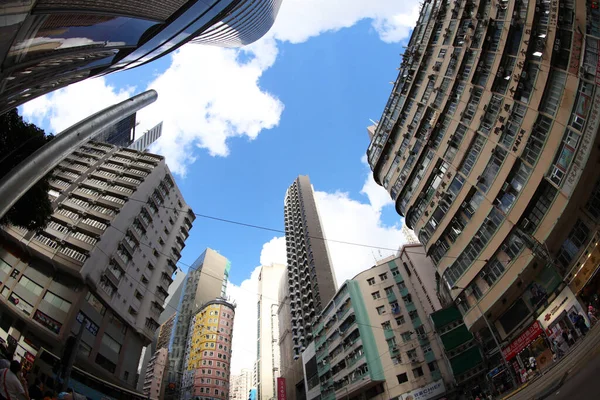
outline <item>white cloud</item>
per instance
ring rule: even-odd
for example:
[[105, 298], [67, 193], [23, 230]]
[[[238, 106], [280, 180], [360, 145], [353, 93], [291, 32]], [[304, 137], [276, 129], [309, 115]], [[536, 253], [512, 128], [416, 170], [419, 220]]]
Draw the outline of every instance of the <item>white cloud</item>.
[[104, 78], [92, 78], [53, 92], [49, 94], [35, 99], [22, 105], [22, 113], [25, 118], [55, 133], [59, 133], [79, 121], [109, 106], [125, 100], [133, 95], [135, 88], [130, 87], [118, 89], [113, 86], [107, 84]]
[[[234, 136], [255, 139], [262, 130], [274, 128], [279, 123], [284, 107], [274, 94], [264, 91], [260, 86], [260, 79], [265, 70], [273, 65], [278, 55], [277, 41], [300, 43], [322, 33], [349, 27], [364, 19], [370, 19], [374, 30], [384, 42], [397, 42], [406, 38], [417, 17], [418, 5], [416, 0], [402, 2], [395, 0], [285, 0], [274, 25], [262, 40], [239, 50], [197, 45], [186, 45], [171, 55], [171, 65], [148, 85], [159, 92], [159, 100], [139, 113], [138, 133], [163, 120], [163, 136], [152, 150], [165, 155], [172, 172], [184, 175], [187, 167], [196, 160], [194, 148], [205, 148], [212, 156], [227, 156], [229, 152], [227, 141]], [[27, 119], [57, 132], [85, 117], [133, 94], [132, 88], [120, 89], [107, 85], [105, 78], [101, 77], [64, 88], [23, 105], [23, 113]]]
[[365, 19], [371, 19], [373, 26], [381, 39], [387, 42], [395, 42], [407, 37], [410, 29], [415, 23], [418, 16], [418, 2], [413, 0], [404, 1], [392, 0], [326, 0], [285, 0], [282, 4], [279, 14], [272, 29], [268, 34], [279, 40], [294, 43], [303, 42], [312, 37], [328, 31], [333, 31], [350, 27], [359, 21]]
[[248, 368], [252, 369], [257, 356], [256, 351], [257, 334], [256, 329], [256, 324], [258, 276], [260, 272], [260, 267], [256, 267], [251, 274], [249, 278], [245, 280], [238, 286], [233, 284], [229, 284], [227, 290], [228, 295], [236, 302], [236, 308], [232, 344], [231, 374], [238, 374], [242, 368]]
[[273, 239], [263, 245], [260, 258], [260, 264], [263, 265], [280, 264], [287, 265], [287, 258], [285, 241], [285, 237], [274, 237]]

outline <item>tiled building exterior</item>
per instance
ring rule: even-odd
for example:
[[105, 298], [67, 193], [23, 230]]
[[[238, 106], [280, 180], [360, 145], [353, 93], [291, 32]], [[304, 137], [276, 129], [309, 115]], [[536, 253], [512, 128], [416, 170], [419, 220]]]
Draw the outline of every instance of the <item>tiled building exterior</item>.
[[0, 289], [1, 334], [14, 336], [32, 355], [40, 345], [59, 355], [67, 337], [78, 332], [81, 321], [87, 321], [76, 365], [108, 381], [130, 386], [134, 384], [138, 361], [142, 346], [149, 344], [154, 335], [176, 264], [195, 217], [180, 193], [162, 157], [114, 147], [106, 144], [91, 142], [73, 151], [52, 173], [50, 196], [54, 210], [51, 221], [43, 231], [33, 232], [8, 226], [2, 230]]
[[195, 315], [190, 324], [189, 333], [186, 347], [181, 394], [180, 398], [184, 400], [195, 399], [207, 400], [212, 399], [228, 400], [233, 330], [235, 311], [235, 305], [221, 299], [216, 299], [205, 304]]
[[[517, 338], [562, 290], [585, 296], [585, 287], [598, 265], [597, 231], [600, 220], [600, 173], [596, 161], [600, 155], [598, 132], [600, 121], [600, 70], [598, 62], [600, 43], [600, 12], [593, 2], [578, 0], [535, 1], [425, 1], [399, 68], [400, 72], [366, 154], [377, 182], [389, 191], [398, 212], [416, 233], [437, 267], [440, 296], [446, 301], [455, 301], [469, 330], [491, 337], [481, 316], [485, 314], [504, 346]], [[533, 295], [542, 287], [544, 296]]]

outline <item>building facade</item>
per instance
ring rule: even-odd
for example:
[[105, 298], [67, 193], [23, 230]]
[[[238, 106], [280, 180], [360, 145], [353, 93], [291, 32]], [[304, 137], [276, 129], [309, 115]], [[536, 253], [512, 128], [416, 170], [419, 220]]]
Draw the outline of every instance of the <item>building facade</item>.
[[402, 248], [399, 256], [392, 256], [382, 260], [375, 266], [360, 273], [351, 280], [345, 282], [315, 324], [314, 331], [315, 339], [303, 353], [307, 400], [318, 398], [325, 400], [344, 398], [353, 399], [369, 398], [390, 399], [407, 398], [415, 392], [428, 392], [419, 396], [424, 400], [431, 400], [444, 397], [448, 383], [452, 381], [428, 315], [441, 307], [435, 295], [435, 286], [431, 280], [436, 270], [426, 257], [422, 245], [407, 245]]
[[233, 330], [235, 311], [235, 304], [230, 303], [223, 299], [217, 299], [208, 302], [195, 314], [190, 324], [188, 339], [186, 345], [185, 356], [180, 399], [185, 400], [193, 399], [208, 400], [220, 399], [227, 400], [229, 395], [229, 383]]
[[162, 136], [162, 122], [161, 122], [155, 126], [142, 134], [142, 136], [138, 138], [132, 143], [128, 147], [135, 150], [140, 151], [146, 151], [149, 147], [151, 145]]
[[[480, 332], [484, 341], [496, 334], [502, 347], [509, 346], [541, 318], [549, 327], [548, 335], [556, 335], [569, 326], [568, 314], [578, 311], [598, 293], [599, 285], [594, 278], [599, 262], [598, 240], [600, 173], [595, 162], [599, 156], [600, 97], [598, 59], [600, 32], [600, 11], [587, 1], [554, 2], [426, 1], [402, 59], [400, 73], [366, 154], [377, 182], [389, 191], [398, 212], [415, 232], [436, 265], [441, 298], [456, 302], [470, 331]], [[504, 368], [498, 347], [488, 354], [491, 369]], [[574, 306], [556, 313], [548, 307], [557, 297]], [[483, 315], [493, 327], [488, 331]]]
[[147, 397], [148, 399], [157, 400], [161, 398], [161, 394], [163, 389], [162, 385], [165, 369], [168, 364], [168, 348], [159, 348], [153, 355], [150, 360], [147, 368], [144, 380], [143, 392]]
[[232, 375], [230, 377], [229, 396], [229, 400], [248, 400], [250, 395], [250, 391], [253, 387], [253, 371], [250, 369], [241, 369], [240, 374]]
[[89, 142], [72, 153], [53, 170], [49, 195], [52, 201], [53, 212], [51, 221], [43, 231], [33, 232], [10, 226], [2, 229], [1, 264], [0, 281], [2, 285], [0, 300], [1, 324], [0, 334], [5, 340], [10, 336], [18, 342], [17, 351], [35, 355], [40, 346], [59, 355], [68, 336], [76, 335], [82, 322], [85, 326], [76, 365], [110, 382], [132, 387], [135, 383], [138, 360], [142, 347], [149, 344], [154, 336], [176, 265], [195, 216], [186, 204], [161, 156], [117, 148], [103, 143]]
[[[275, 380], [279, 373], [279, 326], [277, 314], [278, 305], [277, 300], [281, 279], [285, 272], [286, 266], [279, 264], [273, 264], [269, 266], [262, 266], [258, 280], [257, 326], [257, 380], [255, 384], [257, 391], [258, 400], [269, 400], [277, 398]], [[244, 400], [248, 397], [248, 393], [245, 393]]]
[[180, 390], [180, 383], [185, 366], [185, 353], [192, 319], [199, 309], [212, 300], [223, 297], [226, 289], [230, 263], [226, 258], [214, 250], [207, 248], [190, 267], [183, 285], [169, 344], [169, 354], [168, 385], [170, 389], [165, 392], [165, 398], [178, 398]]
[[111, 126], [108, 127], [99, 133], [94, 137], [94, 141], [105, 143], [119, 147], [128, 147], [133, 143], [133, 139], [135, 135], [136, 117], [135, 113], [124, 118]]
[[1, 6], [0, 15], [7, 18], [0, 44], [0, 57], [2, 69], [0, 76], [0, 112], [4, 112], [36, 97], [59, 88], [91, 77], [141, 65], [161, 57], [195, 38], [198, 43], [218, 45], [231, 47], [248, 44], [262, 37], [272, 25], [282, 0], [221, 0], [199, 1], [171, 0], [167, 1], [143, 0], [100, 2], [96, 0], [81, 0], [73, 1], [41, 0], [33, 2], [10, 2]]
[[279, 344], [280, 348], [280, 375], [286, 380], [287, 397], [291, 400], [303, 400], [305, 396], [302, 368], [300, 357], [307, 344], [312, 340], [312, 325], [316, 317], [320, 313], [336, 292], [336, 282], [319, 216], [312, 186], [308, 176], [299, 176], [287, 190], [284, 202], [284, 211], [287, 263], [287, 268], [280, 284], [278, 317], [280, 330]]

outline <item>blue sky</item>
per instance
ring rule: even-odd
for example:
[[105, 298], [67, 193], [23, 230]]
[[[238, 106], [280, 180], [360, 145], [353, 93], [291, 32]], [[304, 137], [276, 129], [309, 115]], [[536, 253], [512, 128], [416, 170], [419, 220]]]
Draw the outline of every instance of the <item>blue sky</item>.
[[[197, 213], [278, 229], [283, 229], [283, 199], [286, 190], [298, 174], [308, 174], [313, 184], [327, 238], [397, 249], [402, 242], [400, 218], [395, 212], [386, 192], [375, 184], [362, 158], [369, 143], [366, 127], [380, 116], [396, 77], [403, 43], [415, 18], [415, 2], [347, 0], [284, 0], [277, 22], [264, 39], [244, 50], [229, 50], [189, 44], [176, 53], [144, 67], [77, 84], [26, 104], [22, 109], [26, 118], [55, 133], [100, 109], [151, 87], [159, 91], [159, 101], [138, 114], [141, 130], [164, 120], [163, 138], [152, 150], [164, 155], [186, 200]], [[238, 301], [238, 316], [248, 304], [247, 314], [253, 316], [258, 265], [286, 261], [283, 235], [197, 217], [180, 261], [184, 270], [207, 247], [218, 250], [231, 261], [230, 295]], [[379, 251], [329, 242], [329, 247], [337, 278], [341, 281], [372, 265], [373, 259], [390, 254], [390, 250]], [[252, 365], [253, 337], [234, 333], [234, 370]], [[248, 321], [236, 319], [236, 327], [244, 327]], [[313, 17], [301, 22], [304, 12]]]

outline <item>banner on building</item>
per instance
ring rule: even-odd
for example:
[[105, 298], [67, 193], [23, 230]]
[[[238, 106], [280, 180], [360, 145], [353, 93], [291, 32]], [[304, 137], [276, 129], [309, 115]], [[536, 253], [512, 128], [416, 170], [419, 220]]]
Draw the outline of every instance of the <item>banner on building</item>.
[[285, 378], [279, 377], [277, 379], [277, 400], [287, 400], [286, 389], [286, 385]]
[[520, 352], [525, 348], [539, 336], [544, 332], [539, 322], [536, 321], [527, 329], [515, 340], [507, 347], [502, 350], [506, 360], [509, 360], [513, 358]]
[[443, 380], [438, 380], [427, 385], [411, 391], [400, 396], [398, 400], [427, 400], [438, 396], [445, 393], [445, 388]]

